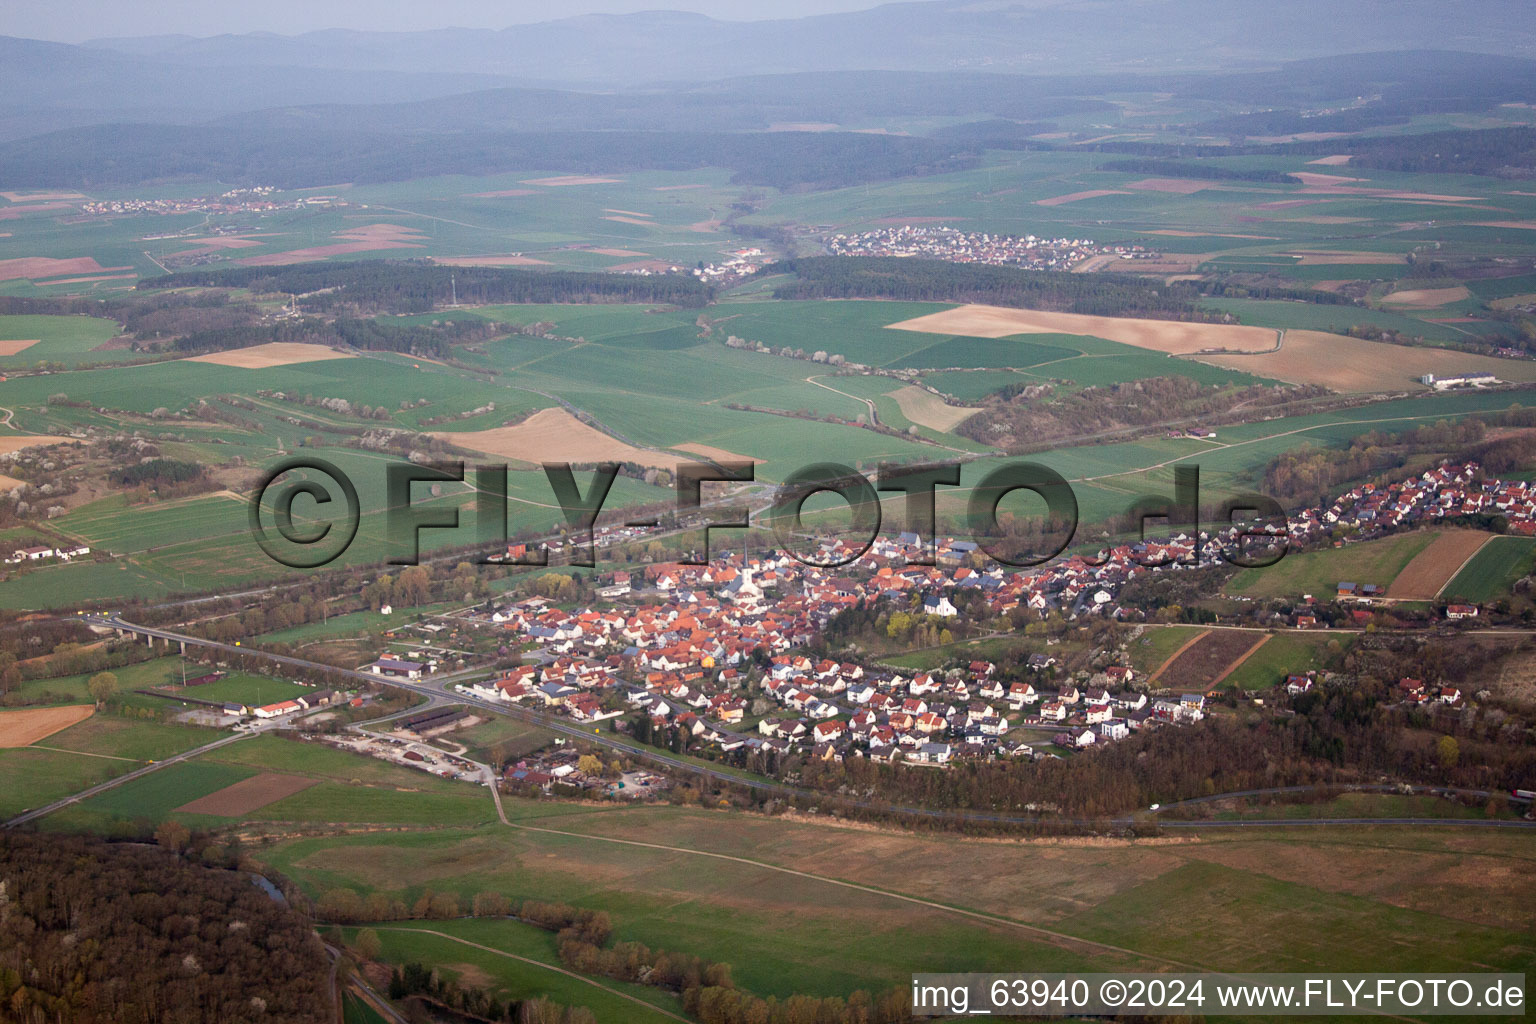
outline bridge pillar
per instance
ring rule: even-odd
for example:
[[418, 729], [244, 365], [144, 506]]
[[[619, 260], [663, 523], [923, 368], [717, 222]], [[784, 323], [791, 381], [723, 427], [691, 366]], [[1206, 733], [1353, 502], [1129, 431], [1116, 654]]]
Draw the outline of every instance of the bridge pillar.
[[146, 634], [145, 637], [147, 645], [152, 648], [154, 644], [154, 638], [152, 635]]
[[185, 641], [178, 641], [179, 653], [185, 656], [186, 649], [186, 645]]

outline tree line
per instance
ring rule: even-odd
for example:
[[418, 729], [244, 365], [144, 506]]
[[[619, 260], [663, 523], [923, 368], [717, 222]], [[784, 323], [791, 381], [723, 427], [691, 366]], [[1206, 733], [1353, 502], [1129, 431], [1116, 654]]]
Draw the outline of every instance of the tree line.
[[443, 307], [455, 299], [465, 305], [561, 303], [662, 303], [689, 308], [703, 307], [713, 296], [712, 288], [692, 276], [674, 275], [645, 276], [573, 271], [539, 271], [486, 267], [447, 267], [407, 261], [363, 260], [343, 262], [185, 271], [141, 281], [137, 288], [146, 291], [191, 287], [216, 288], [246, 288], [259, 293], [281, 293], [301, 296], [305, 311], [351, 311], [355, 313], [420, 313]]
[[1199, 291], [1186, 282], [1166, 284], [1159, 280], [1116, 274], [1080, 275], [914, 258], [836, 256], [795, 258], [775, 263], [760, 273], [791, 273], [795, 277], [774, 289], [776, 299], [832, 299], [865, 298], [976, 303], [1094, 315], [1128, 316], [1191, 321], [1217, 321], [1224, 315], [1198, 309]]

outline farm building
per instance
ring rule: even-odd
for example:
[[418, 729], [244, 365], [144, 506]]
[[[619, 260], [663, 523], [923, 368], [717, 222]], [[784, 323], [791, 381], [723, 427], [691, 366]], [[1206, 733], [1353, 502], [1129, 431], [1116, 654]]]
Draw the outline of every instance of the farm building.
[[423, 663], [385, 658], [379, 658], [367, 666], [367, 670], [377, 675], [416, 680], [421, 678], [424, 668]]

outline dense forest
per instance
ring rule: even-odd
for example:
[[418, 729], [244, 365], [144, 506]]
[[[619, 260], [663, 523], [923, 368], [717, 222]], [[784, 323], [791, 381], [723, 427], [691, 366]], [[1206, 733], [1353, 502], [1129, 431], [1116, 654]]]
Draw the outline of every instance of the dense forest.
[[1212, 180], [1233, 180], [1289, 184], [1301, 184], [1300, 179], [1293, 175], [1278, 171], [1261, 169], [1237, 169], [1207, 164], [1192, 163], [1152, 158], [1113, 161], [1099, 165], [1098, 170], [1105, 171]]
[[1111, 274], [1079, 275], [912, 258], [827, 256], [783, 260], [760, 272], [766, 274], [792, 273], [795, 278], [776, 287], [774, 297], [782, 299], [876, 298], [915, 301], [969, 302], [1093, 315], [1133, 316], [1196, 321], [1218, 319], [1222, 314], [1202, 311], [1194, 304], [1200, 293], [1185, 281], [1166, 286], [1158, 280]]
[[273, 267], [185, 271], [139, 282], [140, 291], [190, 287], [244, 288], [263, 293], [283, 293], [301, 296], [305, 312], [346, 310], [361, 313], [420, 313], [448, 305], [454, 298], [467, 305], [506, 303], [631, 303], [654, 302], [692, 308], [703, 307], [713, 295], [711, 288], [690, 275], [645, 276], [567, 271], [535, 271], [482, 267], [451, 268], [403, 261], [363, 260]]
[[980, 148], [918, 137], [848, 132], [707, 133], [670, 131], [498, 132], [467, 130], [462, 133], [362, 131], [340, 122], [332, 130], [239, 123], [190, 126], [158, 125], [102, 126], [60, 131], [0, 145], [0, 164], [9, 180], [33, 185], [86, 189], [174, 180], [207, 180], [297, 188], [338, 181], [377, 183], [453, 174], [483, 176], [523, 167], [570, 174], [721, 167], [734, 171], [732, 182], [791, 190], [835, 188], [865, 182], [967, 169], [979, 163]]
[[303, 918], [262, 891], [244, 874], [196, 863], [163, 846], [111, 843], [88, 837], [7, 833], [0, 840], [0, 1018], [30, 1024], [315, 1024], [334, 1020], [326, 952]]

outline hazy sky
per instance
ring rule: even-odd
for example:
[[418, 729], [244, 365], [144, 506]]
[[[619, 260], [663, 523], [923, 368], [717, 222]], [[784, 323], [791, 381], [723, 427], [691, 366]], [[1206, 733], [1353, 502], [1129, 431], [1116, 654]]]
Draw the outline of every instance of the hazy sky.
[[386, 30], [417, 30], [452, 26], [498, 28], [586, 13], [624, 13], [643, 10], [690, 10], [727, 20], [753, 20], [866, 9], [877, 5], [882, 0], [778, 0], [768, 3], [739, 0], [607, 0], [570, 0], [559, 5], [534, 0], [264, 0], [256, 3], [197, 0], [13, 0], [0, 4], [0, 35], [78, 42], [91, 38], [176, 33], [204, 36], [235, 32], [263, 31], [292, 34], [333, 27]]

